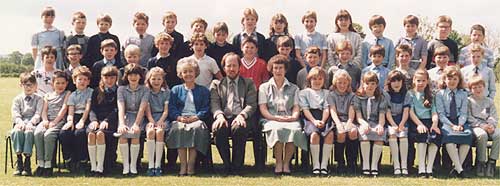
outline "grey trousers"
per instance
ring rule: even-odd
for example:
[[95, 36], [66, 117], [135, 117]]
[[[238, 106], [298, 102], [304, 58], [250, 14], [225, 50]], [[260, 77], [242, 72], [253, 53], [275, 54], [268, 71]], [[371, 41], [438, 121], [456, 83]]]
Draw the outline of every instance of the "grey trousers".
[[47, 129], [42, 125], [38, 125], [35, 130], [34, 134], [35, 148], [36, 146], [37, 156], [37, 160], [50, 161], [51, 161], [54, 155], [54, 151], [56, 143], [56, 140], [61, 129], [64, 123], [65, 122], [60, 122], [60, 123], [55, 126], [55, 127]]
[[32, 129], [26, 130], [11, 129], [11, 138], [13, 142], [13, 146], [16, 153], [20, 153], [31, 154], [32, 152], [34, 138], [33, 131]]
[[492, 139], [492, 141], [493, 141], [489, 158], [497, 160], [499, 156], [500, 144], [500, 129], [498, 128], [495, 129], [494, 133], [490, 135], [486, 131], [479, 127], [475, 127], [474, 129], [473, 127], [473, 132], [477, 139], [476, 142], [477, 153], [477, 157], [478, 161], [482, 162], [486, 162], [487, 160], [487, 145], [488, 139]]

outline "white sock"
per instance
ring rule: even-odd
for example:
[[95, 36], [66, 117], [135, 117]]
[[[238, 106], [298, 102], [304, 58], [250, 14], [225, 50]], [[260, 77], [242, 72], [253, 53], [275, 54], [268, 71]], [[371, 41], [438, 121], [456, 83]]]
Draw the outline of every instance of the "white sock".
[[129, 147], [127, 143], [123, 143], [125, 144], [119, 144], [119, 147], [121, 154], [123, 162], [123, 174], [128, 174], [130, 170], [129, 157]]
[[362, 159], [363, 163], [362, 170], [370, 170], [369, 158], [370, 156], [370, 142], [368, 141], [361, 141], [360, 144]]
[[139, 156], [140, 145], [138, 144], [132, 144], [130, 145], [131, 157], [130, 172], [136, 174], [137, 172], [137, 164], [138, 154]]
[[378, 163], [381, 156], [383, 146], [382, 145], [374, 144], [373, 147], [372, 161], [371, 170], [378, 170]]
[[103, 171], [104, 160], [105, 156], [106, 144], [98, 144], [97, 147], [97, 171], [102, 173]]
[[461, 173], [463, 170], [462, 165], [461, 165], [459, 156], [457, 146], [456, 148], [456, 144], [452, 143], [448, 143], [447, 145], [446, 143], [446, 149], [450, 158], [452, 161], [455, 167], [455, 170], [459, 173]]
[[328, 167], [328, 163], [332, 152], [333, 146], [332, 144], [323, 144], [322, 154], [321, 169], [327, 169]]
[[319, 150], [320, 145], [316, 144], [311, 144], [310, 147], [312, 159], [313, 169], [320, 169], [319, 154], [320, 148]]
[[438, 147], [436, 144], [432, 143], [431, 142], [428, 146], [427, 155], [427, 168], [426, 172], [428, 173], [432, 173], [434, 161], [437, 153]]
[[426, 173], [426, 168], [425, 163], [426, 161], [425, 156], [426, 158], [427, 144], [425, 143], [417, 143], [418, 158], [419, 162], [418, 167], [418, 173]]
[[387, 141], [389, 141], [390, 151], [391, 149], [391, 154], [393, 162], [393, 165], [394, 169], [400, 169], [399, 154], [399, 152], [397, 140], [396, 138], [391, 138]]
[[149, 169], [154, 168], [154, 164], [155, 150], [155, 140], [153, 139], [147, 139], [146, 143], [148, 155], [148, 167]]
[[96, 145], [88, 145], [88, 150], [90, 162], [91, 167], [91, 171], [96, 171]]
[[44, 165], [45, 163], [44, 167], [47, 168], [51, 168], [52, 166], [51, 161], [45, 161]]
[[400, 138], [400, 152], [401, 158], [400, 156], [401, 161], [401, 165], [402, 169], [407, 169], [407, 165], [408, 151], [408, 139], [406, 138]]
[[461, 144], [459, 147], [459, 157], [460, 163], [462, 166], [466, 158], [470, 148], [470, 146], [466, 144]]
[[43, 160], [38, 160], [38, 164], [37, 162], [38, 167], [43, 168], [44, 168], [45, 164], [45, 161]]
[[155, 168], [160, 168], [161, 166], [161, 159], [163, 155], [164, 147], [164, 143], [163, 141], [161, 142], [156, 142], [155, 153], [156, 157], [155, 162]]

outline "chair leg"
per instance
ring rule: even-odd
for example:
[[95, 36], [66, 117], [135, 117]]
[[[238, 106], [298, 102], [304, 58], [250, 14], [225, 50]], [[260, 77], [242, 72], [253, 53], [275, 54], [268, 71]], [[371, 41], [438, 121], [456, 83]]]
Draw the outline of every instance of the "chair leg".
[[[11, 145], [10, 142], [10, 136], [7, 136], [6, 139], [6, 144], [5, 159], [4, 173], [7, 174], [7, 170], [8, 158], [9, 148], [10, 150], [9, 146], [10, 147], [9, 145]], [[11, 166], [13, 166], [12, 164], [12, 160], [11, 162]], [[12, 157], [12, 152], [11, 154], [11, 159]]]
[[[61, 173], [61, 157], [60, 157], [62, 153], [61, 152], [62, 147], [61, 149], [61, 147], [58, 139], [56, 139], [56, 154], [55, 154], [57, 159], [56, 163], [57, 161], [56, 165], [58, 169], [58, 173]], [[64, 161], [63, 164], [64, 166]]]

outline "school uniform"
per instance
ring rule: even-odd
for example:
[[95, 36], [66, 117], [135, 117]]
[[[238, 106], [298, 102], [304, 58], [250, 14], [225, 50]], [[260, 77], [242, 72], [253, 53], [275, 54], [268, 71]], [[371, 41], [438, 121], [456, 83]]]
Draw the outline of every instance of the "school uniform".
[[[221, 46], [215, 42], [214, 43], [210, 43], [206, 51], [206, 54], [211, 57], [215, 60], [219, 68], [219, 69], [223, 69], [223, 67], [221, 64], [222, 59], [225, 54], [232, 52], [236, 54], [238, 54], [238, 49], [233, 45], [226, 42]], [[225, 74], [222, 70], [222, 72], [225, 77]]]
[[79, 63], [77, 67], [72, 67], [74, 66], [69, 65], [67, 69], [64, 71], [65, 73], [69, 79], [68, 78], [68, 83], [66, 87], [66, 91], [67, 90], [71, 92], [75, 91], [76, 90], [76, 86], [72, 78], [72, 74], [74, 69], [82, 65], [80, 65]]
[[174, 39], [171, 47], [169, 53], [177, 59], [183, 58], [181, 57], [180, 56], [180, 50], [184, 42], [184, 36], [180, 33], [175, 30], [173, 32], [169, 33], [165, 32], [167, 31], [162, 31], [162, 33], [166, 33], [170, 35]]
[[[118, 77], [117, 82], [118, 86], [122, 86], [125, 85], [123, 78], [123, 77], [125, 73], [125, 67], [123, 67], [119, 69]], [[143, 76], [145, 77], [147, 75], [148, 71], [148, 69], [139, 65], [139, 67], [142, 71]]]
[[373, 72], [377, 75], [379, 82], [379, 84], [378, 85], [380, 90], [384, 90], [385, 82], [390, 71], [390, 70], [383, 65], [382, 64], [380, 65], [371, 64], [370, 66], [365, 67], [362, 71], [361, 75], [363, 75], [368, 72]]
[[425, 57], [430, 57], [434, 55], [432, 54], [429, 56], [428, 54], [427, 45], [427, 41], [422, 37], [418, 35], [416, 35], [416, 36], [412, 38], [404, 36], [404, 37], [399, 38], [395, 45], [396, 48], [400, 45], [404, 44], [410, 46], [412, 49], [412, 54], [410, 62], [410, 68], [416, 71], [419, 67], [422, 59], [422, 57], [427, 56]]
[[114, 66], [118, 69], [122, 68], [124, 66], [122, 62], [118, 60], [117, 61], [115, 56], [115, 59], [111, 60], [108, 60], [104, 58], [103, 59], [98, 61], [94, 63], [91, 69], [90, 67], [92, 74], [92, 76], [89, 87], [90, 86], [92, 88], [97, 88], [99, 85], [100, 80], [101, 76], [101, 72], [104, 67], [109, 66]]
[[430, 87], [433, 94], [434, 95], [440, 90], [439, 85], [442, 81], [442, 75], [444, 71], [444, 67], [442, 70], [439, 66], [437, 66], [433, 68], [429, 70], [428, 69], [429, 78], [431, 87]]
[[[299, 105], [302, 110], [309, 110], [313, 116], [317, 120], [322, 120], [323, 111], [329, 109], [329, 103], [327, 102], [329, 91], [325, 89], [315, 90], [309, 88], [299, 91]], [[313, 133], [317, 133], [324, 137], [333, 130], [333, 125], [330, 118], [326, 122], [324, 128], [318, 128], [310, 121], [306, 118], [303, 119], [305, 124], [304, 129], [306, 135], [309, 136]]]
[[405, 81], [405, 85], [407, 90], [411, 90], [413, 85], [413, 77], [415, 73], [416, 70], [412, 68], [407, 69], [409, 70], [405, 70], [403, 69], [398, 67], [398, 68], [395, 69], [399, 71], [404, 75]]
[[[388, 107], [391, 112], [391, 115], [395, 123], [399, 126], [403, 116], [403, 112], [405, 108], [409, 108], [411, 103], [411, 99], [410, 95], [406, 92], [392, 93], [390, 92], [388, 93], [389, 97], [387, 97], [388, 101]], [[404, 138], [408, 137], [408, 131], [396, 131], [391, 127], [388, 129], [389, 135], [394, 135], [399, 138]], [[405, 123], [405, 127], [407, 130], [409, 126], [408, 123]], [[389, 126], [391, 125], [387, 122], [385, 123]]]
[[34, 66], [35, 70], [43, 69], [42, 58], [42, 49], [46, 46], [51, 46], [57, 50], [56, 62], [54, 64], [54, 68], [57, 69], [64, 70], [66, 65], [64, 62], [63, 46], [65, 41], [65, 35], [63, 31], [56, 28], [52, 26], [51, 28], [41, 28], [39, 31], [32, 35], [31, 42], [31, 47], [38, 50], [37, 55], [35, 59]]
[[[10, 131], [10, 135], [13, 142], [14, 151], [17, 153], [22, 153], [31, 154], [34, 140], [34, 126], [40, 122], [41, 117], [41, 113], [43, 105], [43, 100], [40, 96], [36, 94], [28, 95], [21, 93], [14, 98], [12, 102], [11, 113], [13, 126], [20, 124], [25, 124], [26, 126], [33, 125], [33, 127], [29, 127], [22, 130], [13, 129]], [[31, 121], [35, 121], [35, 124], [32, 124]]]
[[490, 68], [486, 66], [481, 63], [477, 66], [476, 66], [472, 64], [461, 68], [461, 74], [462, 72], [464, 78], [464, 82], [467, 84], [474, 76], [479, 76], [484, 80], [485, 84], [483, 94], [483, 96], [487, 97], [491, 99], [494, 99], [496, 94], [496, 77], [493, 70]]
[[154, 57], [150, 58], [147, 66], [148, 70], [152, 69], [154, 67], [159, 67], [163, 69], [166, 74], [164, 79], [169, 87], [173, 87], [177, 85], [182, 84], [182, 80], [177, 76], [177, 70], [176, 68], [177, 64], [177, 60], [172, 54], [166, 55], [168, 56], [163, 57], [158, 54]]
[[[497, 126], [498, 122], [498, 116], [493, 100], [489, 98], [484, 97], [479, 99], [469, 95], [468, 101], [469, 105], [468, 110], [468, 117], [467, 121], [470, 123], [473, 132], [476, 137], [476, 148], [477, 161], [485, 163], [488, 159], [493, 160], [497, 160], [499, 156], [500, 144], [500, 130]], [[492, 124], [495, 128], [492, 134], [487, 133], [484, 129], [480, 127], [485, 124]], [[487, 147], [488, 139], [491, 139], [493, 142], [491, 148], [490, 156], [487, 158]]]
[[264, 56], [265, 48], [265, 36], [260, 33], [256, 31], [255, 31], [251, 33], [250, 34], [245, 32], [238, 33], [237, 35], [233, 37], [232, 43], [233, 45], [237, 50], [238, 53], [242, 58], [243, 56], [241, 49], [241, 44], [245, 38], [250, 37], [251, 37], [257, 42], [258, 56], [256, 57], [262, 57]]
[[[262, 57], [265, 61], [269, 61], [269, 59], [278, 54], [277, 43], [278, 38], [282, 36], [288, 36], [283, 33], [284, 34], [273, 33], [270, 37], [265, 40], [264, 47], [264, 54]], [[296, 56], [295, 45], [295, 41], [292, 36], [289, 36], [290, 38], [292, 42], [290, 55], [289, 57], [294, 59]]]
[[308, 47], [315, 46], [319, 48], [323, 51], [328, 49], [327, 46], [327, 41], [325, 35], [322, 34], [316, 31], [315, 31], [311, 33], [307, 33], [299, 34], [294, 37], [295, 43], [295, 49], [300, 49], [300, 55], [304, 57], [306, 51]]
[[385, 67], [389, 69], [393, 69], [393, 67], [395, 64], [395, 48], [392, 40], [386, 37], [382, 36], [383, 37], [368, 36], [368, 37], [364, 39], [362, 46], [362, 59], [361, 59], [363, 67], [367, 67], [371, 65], [372, 63], [371, 59], [369, 58], [370, 54], [370, 48], [375, 45], [380, 45], [384, 47], [384, 49], [385, 53], [384, 58], [381, 64]]
[[245, 77], [243, 78], [248, 78], [252, 79], [255, 85], [255, 88], [258, 90], [261, 84], [265, 82], [270, 78], [269, 73], [267, 69], [267, 64], [261, 59], [257, 57], [256, 57], [251, 61], [247, 62], [244, 58], [240, 59], [243, 61], [240, 64], [239, 72], [240, 76]]
[[208, 89], [213, 79], [215, 74], [217, 74], [220, 70], [218, 66], [214, 59], [205, 54], [204, 56], [198, 59], [196, 58], [194, 54], [190, 56], [183, 58], [178, 61], [178, 64], [184, 63], [186, 61], [192, 60], [196, 61], [199, 67], [200, 74], [196, 77], [195, 82], [195, 83], [203, 86], [207, 88]]
[[428, 54], [430, 55], [427, 59], [426, 69], [428, 70], [432, 68], [436, 67], [433, 57], [429, 57], [434, 55], [435, 48], [436, 49], [440, 47], [443, 46], [449, 47], [448, 48], [450, 52], [449, 60], [448, 64], [454, 64], [457, 62], [459, 53], [458, 46], [458, 44], [453, 40], [449, 38], [444, 39], [446, 40], [442, 40], [435, 38], [430, 41], [429, 41], [427, 46]]
[[[294, 57], [289, 57], [289, 63], [288, 68], [285, 75], [286, 79], [290, 82], [294, 84], [297, 84], [297, 75], [299, 71], [303, 68], [301, 64], [295, 59], [295, 55]], [[293, 49], [292, 51], [294, 51]]]
[[[76, 34], [72, 32], [71, 33], [71, 34], [67, 36], [66, 35], [66, 39], [64, 43], [64, 50], [67, 52], [68, 47], [72, 45], [78, 45], [82, 48], [81, 49], [80, 53], [82, 57], [86, 55], [87, 51], [88, 44], [89, 40], [89, 37], [84, 34]], [[67, 64], [68, 68], [70, 66], [69, 64], [69, 60], [67, 59], [67, 55], [68, 54], [64, 55], [64, 60]], [[84, 63], [83, 61], [82, 65]]]
[[360, 84], [361, 74], [361, 70], [358, 66], [351, 62], [349, 62], [346, 64], [337, 63], [336, 65], [330, 67], [327, 72], [328, 77], [326, 82], [325, 80], [325, 84], [327, 88], [331, 86], [334, 74], [340, 69], [346, 70], [350, 76], [351, 78], [351, 87], [352, 91], [356, 91], [358, 88]]
[[[129, 85], [119, 86], [117, 93], [117, 102], [123, 102], [125, 107], [125, 125], [130, 128], [134, 125], [139, 110], [140, 104], [149, 102], [150, 90], [143, 85], [139, 85], [136, 90], [132, 90]], [[125, 133], [120, 137], [127, 138], [139, 138], [141, 134], [133, 134]], [[140, 128], [141, 132], [145, 130], [145, 122], [138, 124]]]
[[[480, 44], [481, 47], [484, 51], [482, 62], [480, 63], [482, 67], [488, 67], [492, 69], [494, 69], [496, 62], [493, 50], [489, 48], [484, 44]], [[470, 50], [474, 44], [472, 43], [465, 47], [460, 50], [460, 52], [458, 60], [458, 64], [464, 67], [472, 64], [471, 59], [471, 54]]]
[[52, 81], [55, 70], [51, 71], [46, 71], [43, 67], [42, 69], [38, 69], [33, 71], [32, 74], [34, 74], [36, 78], [37, 84], [37, 94], [41, 97], [42, 97], [46, 94], [53, 92]]
[[363, 40], [360, 35], [356, 32], [348, 31], [350, 32], [343, 33], [339, 32], [335, 32], [328, 35], [327, 39], [328, 51], [328, 62], [330, 66], [334, 66], [340, 64], [340, 60], [337, 53], [336, 48], [338, 44], [344, 41], [349, 41], [352, 47], [352, 60], [351, 62], [359, 68], [362, 68], [363, 66], [361, 62], [362, 54], [362, 44]]
[[125, 59], [125, 53], [124, 53], [127, 46], [131, 44], [135, 45], [139, 47], [141, 52], [140, 59], [140, 63], [139, 63], [142, 67], [146, 67], [149, 59], [153, 56], [156, 55], [157, 50], [155, 50], [154, 38], [155, 37], [147, 33], [143, 33], [145, 34], [133, 36], [126, 39], [123, 45], [123, 59]]
[[105, 33], [99, 33], [94, 35], [89, 38], [86, 55], [82, 57], [82, 65], [86, 66], [90, 69], [93, 69], [92, 68], [97, 61], [101, 60], [105, 57], [101, 54], [101, 42], [105, 40], [106, 39], [111, 39], [116, 43], [117, 47], [117, 55], [113, 58], [117, 61], [121, 61], [120, 42], [118, 37], [108, 32]]
[[[387, 103], [385, 95], [380, 95], [379, 99], [375, 97], [357, 96], [353, 99], [353, 105], [356, 112], [360, 112], [362, 115], [362, 117], [369, 125], [367, 130], [370, 130], [367, 134], [359, 134], [360, 141], [385, 141], [387, 136], [387, 132], [388, 131], [384, 130], [384, 134], [380, 135], [370, 129], [375, 128], [379, 123], [379, 114], [385, 114], [387, 109]], [[364, 126], [359, 126], [362, 127]]]

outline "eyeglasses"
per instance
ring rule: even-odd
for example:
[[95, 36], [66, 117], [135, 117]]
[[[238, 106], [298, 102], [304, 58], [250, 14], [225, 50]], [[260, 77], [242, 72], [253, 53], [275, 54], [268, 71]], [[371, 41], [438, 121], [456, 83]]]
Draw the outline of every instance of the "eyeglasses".
[[22, 86], [28, 88], [34, 87], [35, 84], [29, 83], [23, 83]]

